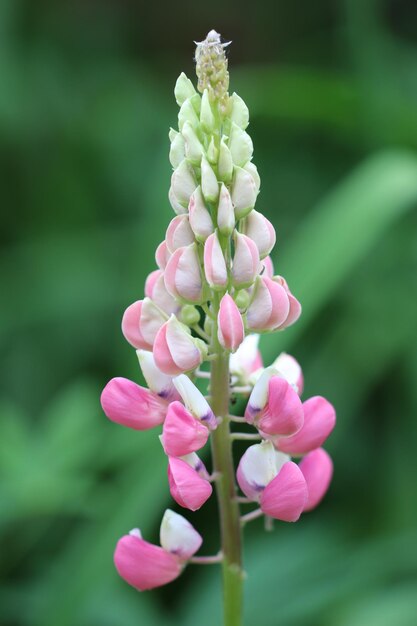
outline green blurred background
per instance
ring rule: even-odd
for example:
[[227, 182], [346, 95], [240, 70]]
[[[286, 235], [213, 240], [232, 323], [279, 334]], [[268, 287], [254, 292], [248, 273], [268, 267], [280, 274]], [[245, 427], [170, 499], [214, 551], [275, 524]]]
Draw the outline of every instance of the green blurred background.
[[[163, 509], [172, 505], [165, 477], [165, 460], [155, 433], [136, 433], [108, 422], [100, 410], [99, 392], [110, 377], [120, 375], [140, 380], [135, 354], [119, 333], [123, 308], [142, 295], [144, 278], [155, 267], [153, 253], [173, 215], [167, 200], [170, 173], [167, 132], [178, 116], [172, 88], [180, 71], [193, 75], [193, 43], [214, 27], [234, 43], [230, 49], [231, 88], [242, 96], [251, 110], [250, 130], [263, 186], [257, 204], [277, 228], [275, 263], [305, 307], [302, 319], [295, 327], [262, 343], [266, 364], [285, 348], [303, 362], [307, 396], [322, 393], [337, 406], [339, 425], [326, 446], [335, 460], [335, 478], [323, 506], [294, 525], [279, 524], [267, 535], [257, 521], [245, 532], [247, 626], [414, 626], [417, 622], [417, 494], [416, 485], [417, 409], [416, 292], [417, 270], [417, 4], [411, 0], [281, 0], [245, 4], [235, 1], [148, 3], [130, 0], [1, 0], [0, 5], [0, 71], [1, 291], [0, 553], [2, 626], [214, 626], [221, 623], [218, 567], [189, 568], [176, 583], [155, 592], [138, 594], [116, 576], [111, 555], [117, 538], [136, 525], [155, 542]], [[187, 516], [205, 536], [204, 554], [218, 550], [215, 498], [201, 512]]]

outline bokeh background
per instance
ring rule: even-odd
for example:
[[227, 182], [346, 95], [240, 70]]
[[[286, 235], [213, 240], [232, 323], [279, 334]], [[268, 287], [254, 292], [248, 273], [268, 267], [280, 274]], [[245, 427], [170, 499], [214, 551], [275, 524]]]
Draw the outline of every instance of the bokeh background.
[[[144, 278], [155, 266], [153, 254], [172, 215], [167, 196], [170, 173], [167, 132], [178, 116], [172, 88], [181, 70], [193, 77], [193, 39], [202, 39], [211, 27], [233, 41], [230, 52], [231, 85], [249, 104], [256, 162], [263, 180], [258, 206], [277, 227], [275, 263], [305, 307], [302, 319], [294, 328], [268, 338], [262, 345], [266, 364], [284, 348], [303, 362], [307, 396], [325, 394], [338, 408], [338, 425], [327, 446], [335, 461], [335, 478], [323, 505], [294, 525], [276, 524], [274, 532], [265, 534], [259, 520], [246, 531], [246, 624], [262, 626], [414, 626], [417, 622], [417, 384], [416, 320], [417, 316], [417, 4], [411, 0], [272, 0], [247, 4], [235, 1], [150, 3], [139, 0], [1, 0], [0, 12], [1, 356], [0, 488], [1, 626], [214, 626], [221, 623], [218, 566], [189, 568], [178, 581], [156, 592], [138, 594], [116, 576], [111, 557], [117, 538], [136, 525], [148, 539], [156, 541], [163, 509], [172, 505], [165, 478], [165, 460], [155, 433], [136, 433], [108, 422], [100, 410], [99, 393], [108, 379], [118, 374], [140, 381], [135, 355], [119, 333], [123, 308], [142, 296]], [[205, 554], [218, 550], [215, 498], [201, 512], [188, 516], [205, 537]]]

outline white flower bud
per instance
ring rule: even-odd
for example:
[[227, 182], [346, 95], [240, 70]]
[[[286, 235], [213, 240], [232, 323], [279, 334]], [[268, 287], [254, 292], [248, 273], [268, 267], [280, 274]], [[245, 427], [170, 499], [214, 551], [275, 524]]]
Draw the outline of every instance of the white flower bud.
[[229, 142], [229, 147], [234, 164], [243, 167], [252, 158], [253, 150], [253, 144], [249, 135], [233, 122], [232, 124]]
[[203, 147], [197, 136], [195, 131], [191, 124], [188, 121], [184, 123], [182, 130], [182, 135], [184, 139], [185, 147], [185, 154], [189, 161], [196, 165], [200, 165], [201, 158], [204, 153]]
[[248, 108], [242, 99], [238, 94], [234, 93], [231, 97], [232, 105], [231, 120], [236, 124], [243, 130], [248, 126], [249, 122], [249, 112]]
[[207, 89], [205, 89], [202, 96], [201, 104], [200, 121], [203, 128], [206, 132], [211, 132], [215, 127], [215, 120], [213, 112], [210, 103]]
[[192, 229], [197, 240], [203, 243], [212, 232], [213, 234], [214, 228], [210, 214], [206, 207], [200, 186], [198, 186], [192, 195], [188, 206], [189, 214], [189, 221]]
[[256, 188], [257, 193], [259, 193], [260, 186], [261, 180], [260, 182], [260, 178], [256, 165], [252, 162], [250, 161], [242, 168], [251, 174], [255, 182]]
[[217, 222], [219, 230], [224, 236], [230, 236], [234, 229], [235, 225], [235, 217], [234, 210], [230, 194], [226, 186], [222, 182], [220, 190], [217, 217]]
[[174, 92], [175, 98], [178, 105], [181, 106], [187, 98], [191, 98], [196, 92], [196, 91], [190, 79], [182, 72], [178, 78], [175, 85]]
[[184, 139], [181, 134], [171, 129], [169, 134], [170, 136], [171, 143], [169, 155], [169, 159], [174, 170], [181, 162], [185, 157], [185, 146]]
[[185, 123], [185, 122], [189, 122], [195, 129], [199, 123], [199, 119], [192, 102], [190, 98], [186, 99], [180, 109], [178, 116], [178, 125], [181, 132]]
[[219, 179], [227, 184], [231, 181], [233, 174], [233, 161], [231, 153], [228, 147], [225, 142], [225, 138], [223, 136], [220, 143], [218, 162], [218, 171]]
[[[171, 188], [177, 202], [184, 207], [188, 207], [189, 200], [197, 185], [192, 168], [185, 158], [178, 166], [173, 173], [171, 179]], [[177, 209], [173, 206], [174, 210]]]
[[187, 211], [185, 207], [181, 204], [179, 202], [173, 191], [173, 190], [172, 186], [171, 186], [168, 193], [168, 197], [171, 205], [175, 213], [178, 215], [187, 213]]
[[253, 208], [256, 202], [257, 192], [255, 181], [249, 172], [237, 166], [234, 169], [234, 177], [231, 196], [235, 209], [235, 215], [236, 219], [240, 219], [246, 216]]
[[201, 184], [203, 195], [206, 201], [212, 203], [217, 201], [219, 190], [217, 179], [215, 174], [212, 168], [205, 157], [203, 157], [201, 163]]

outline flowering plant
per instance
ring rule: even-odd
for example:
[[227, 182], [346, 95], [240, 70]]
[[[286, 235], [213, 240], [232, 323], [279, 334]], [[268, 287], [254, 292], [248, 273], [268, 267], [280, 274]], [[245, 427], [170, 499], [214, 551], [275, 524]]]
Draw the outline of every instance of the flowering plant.
[[[216, 556], [194, 556], [202, 544], [202, 537], [184, 517], [168, 509], [161, 523], [160, 548], [145, 541], [137, 528], [118, 540], [114, 558], [118, 573], [136, 589], [143, 590], [161, 586], [177, 578], [187, 563], [222, 563], [225, 625], [241, 625], [243, 576], [241, 538], [243, 525], [263, 515], [269, 525], [272, 519], [293, 522], [320, 502], [332, 477], [332, 460], [321, 447], [335, 425], [335, 411], [330, 403], [319, 395], [302, 402], [303, 376], [297, 360], [282, 352], [272, 365], [265, 368], [258, 348], [259, 334], [283, 330], [298, 320], [302, 308], [283, 277], [275, 275], [270, 255], [276, 240], [273, 224], [254, 208], [261, 182], [252, 160], [253, 144], [246, 130], [249, 122], [248, 108], [236, 92], [229, 96], [226, 45], [214, 30], [196, 48], [198, 91], [183, 73], [175, 85], [175, 96], [180, 109], [178, 117], [179, 131], [170, 130], [170, 160], [173, 167], [169, 199], [175, 214], [155, 255], [158, 268], [147, 277], [144, 299], [132, 303], [123, 315], [122, 330], [127, 341], [135, 348], [148, 389], [124, 378], [113, 378], [102, 391], [101, 402], [108, 419], [133, 429], [144, 430], [162, 425], [161, 452], [167, 455], [169, 492], [179, 506], [195, 512], [212, 495], [212, 483], [217, 487], [222, 547]], [[254, 442], [246, 449], [235, 470], [231, 446], [236, 439]], [[231, 415], [229, 404], [236, 395], [248, 398], [244, 416]], [[209, 473], [197, 453], [211, 440], [213, 472]], [[208, 396], [203, 395], [195, 383], [196, 379], [208, 379]], [[241, 516], [240, 506], [256, 503], [255, 509]], [[253, 431], [235, 432], [235, 423], [249, 425]]]

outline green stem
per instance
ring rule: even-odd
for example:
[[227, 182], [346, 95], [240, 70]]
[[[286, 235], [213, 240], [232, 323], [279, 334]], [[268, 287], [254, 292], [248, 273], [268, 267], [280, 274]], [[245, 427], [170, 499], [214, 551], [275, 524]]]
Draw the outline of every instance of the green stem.
[[[230, 434], [229, 405], [229, 355], [223, 351], [217, 339], [217, 326], [215, 322], [212, 335], [212, 351], [219, 357], [211, 364], [211, 406], [215, 415], [224, 418], [212, 435], [213, 471], [219, 473], [220, 477], [216, 482], [216, 486], [219, 510], [223, 559], [223, 580], [224, 622], [225, 626], [241, 626], [242, 622], [243, 600], [243, 578], [241, 544], [241, 533], [239, 505], [236, 498], [236, 490]], [[216, 320], [219, 304], [219, 298], [217, 294], [213, 301]]]

